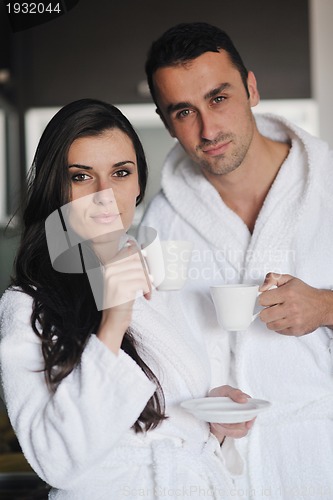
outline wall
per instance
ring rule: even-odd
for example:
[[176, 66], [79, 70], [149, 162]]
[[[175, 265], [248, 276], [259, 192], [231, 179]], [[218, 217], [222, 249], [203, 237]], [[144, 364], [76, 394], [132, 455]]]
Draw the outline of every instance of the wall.
[[12, 273], [12, 267], [16, 251], [18, 244], [19, 238], [17, 234], [10, 230], [6, 230], [0, 227], [0, 296], [9, 284], [10, 277]]
[[333, 9], [333, 0], [311, 0], [310, 5], [310, 17], [311, 51], [310, 49], [312, 71], [311, 72], [313, 92], [313, 96], [318, 104], [319, 126], [319, 134], [322, 139], [328, 142], [333, 150], [333, 129], [332, 125], [333, 107], [333, 95], [332, 91], [333, 73], [332, 53], [333, 39], [332, 31]]
[[107, 0], [80, 0], [77, 6], [61, 18], [25, 31], [9, 35], [12, 72], [17, 85], [17, 99], [23, 108], [42, 106], [60, 106], [71, 100], [82, 97], [97, 97], [114, 102], [142, 102], [146, 99], [137, 94], [137, 84], [145, 78], [144, 63], [150, 43], [166, 29], [174, 24], [185, 21], [206, 21], [219, 26], [230, 34], [249, 68], [256, 72], [263, 99], [288, 98], [305, 98], [311, 96], [308, 20], [308, 0], [250, 0], [205, 0], [204, 6], [201, 0], [170, 0], [158, 3], [154, 0], [123, 0], [119, 2]]

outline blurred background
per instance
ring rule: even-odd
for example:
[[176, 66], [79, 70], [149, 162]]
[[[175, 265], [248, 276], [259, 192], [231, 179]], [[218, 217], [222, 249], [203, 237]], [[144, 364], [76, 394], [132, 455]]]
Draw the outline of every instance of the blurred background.
[[[333, 101], [331, 89], [333, 68], [331, 62], [333, 4], [332, 0], [228, 0], [172, 0], [164, 2], [153, 0], [117, 0], [80, 0], [62, 16], [49, 22], [14, 33], [6, 13], [6, 1], [0, 0], [0, 294], [7, 287], [18, 236], [10, 227], [4, 231], [10, 216], [15, 212], [24, 192], [26, 172], [30, 165], [36, 145], [45, 125], [59, 107], [73, 100], [84, 97], [94, 97], [119, 105], [135, 126], [146, 149], [150, 170], [150, 176], [146, 204], [159, 189], [160, 169], [166, 153], [173, 143], [156, 114], [146, 86], [144, 67], [147, 52], [152, 41], [168, 28], [178, 22], [205, 21], [217, 25], [228, 32], [242, 56], [247, 67], [255, 72], [262, 100], [257, 111], [271, 110], [291, 119], [333, 145], [333, 131], [331, 124]], [[137, 221], [142, 214], [143, 206], [137, 216]]]
[[[73, 100], [85, 97], [92, 97], [108, 101], [119, 106], [132, 122], [139, 133], [147, 154], [150, 172], [147, 196], [144, 207], [159, 189], [161, 165], [173, 142], [155, 113], [146, 85], [144, 67], [147, 52], [152, 41], [168, 28], [180, 22], [205, 21], [221, 27], [231, 36], [245, 63], [256, 75], [262, 100], [257, 111], [271, 111], [287, 117], [328, 142], [333, 148], [333, 128], [330, 123], [333, 112], [333, 69], [331, 53], [333, 42], [331, 23], [333, 16], [333, 0], [168, 0], [161, 2], [154, 0], [80, 0], [71, 2], [74, 6], [59, 18], [31, 28], [14, 32], [7, 16], [6, 5], [8, 1], [0, 0], [0, 296], [8, 285], [20, 231], [15, 218], [9, 227], [8, 222], [14, 214], [24, 194], [26, 173], [31, 163], [38, 140], [46, 124], [59, 107]], [[24, 461], [5, 413], [0, 411], [0, 472], [12, 471], [26, 472], [26, 480], [35, 481], [28, 466]], [[8, 493], [8, 498], [46, 498], [44, 486], [39, 483], [20, 493]], [[60, 0], [60, 4], [68, 7], [70, 0]], [[138, 222], [142, 214], [142, 207], [136, 216]], [[7, 499], [4, 488], [0, 496]], [[41, 497], [36, 493], [41, 488]]]

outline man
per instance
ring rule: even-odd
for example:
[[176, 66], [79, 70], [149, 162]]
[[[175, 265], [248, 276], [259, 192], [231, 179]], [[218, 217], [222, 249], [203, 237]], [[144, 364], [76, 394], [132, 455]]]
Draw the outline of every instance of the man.
[[[333, 499], [333, 359], [330, 352], [333, 347], [333, 264], [332, 254], [333, 232], [333, 157], [326, 144], [283, 119], [272, 116], [253, 117], [251, 108], [259, 102], [259, 95], [254, 74], [247, 69], [229, 37], [219, 29], [204, 23], [189, 23], [171, 28], [152, 45], [146, 66], [149, 86], [159, 114], [169, 132], [178, 142], [167, 157], [162, 174], [162, 192], [151, 202], [142, 224], [156, 227], [162, 239], [188, 239], [195, 243], [189, 282], [180, 294], [180, 300], [195, 330], [206, 335], [213, 361], [213, 379], [216, 386], [222, 384], [229, 368], [226, 352], [226, 338], [230, 346], [230, 377], [233, 383], [256, 398], [266, 399], [273, 403], [270, 410], [259, 415], [249, 437], [235, 443], [248, 462], [247, 482], [243, 484], [244, 498], [268, 497], [273, 499], [308, 498]], [[246, 332], [224, 332], [217, 326], [213, 306], [209, 296], [209, 285], [241, 282], [261, 284], [260, 316]]]

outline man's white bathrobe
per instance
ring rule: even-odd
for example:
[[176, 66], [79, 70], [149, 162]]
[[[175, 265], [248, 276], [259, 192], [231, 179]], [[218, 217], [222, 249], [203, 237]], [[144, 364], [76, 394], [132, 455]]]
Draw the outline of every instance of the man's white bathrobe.
[[132, 359], [122, 350], [117, 357], [93, 334], [89, 340], [79, 366], [62, 381], [54, 395], [50, 395], [45, 383], [40, 340], [31, 329], [32, 298], [19, 291], [6, 291], [0, 302], [0, 360], [3, 385], [9, 415], [25, 456], [39, 476], [53, 487], [49, 498], [60, 500], [106, 500], [171, 498], [235, 498], [232, 476], [241, 472], [242, 466], [238, 453], [231, 447], [222, 452], [218, 440], [209, 432], [209, 424], [198, 420], [178, 406], [183, 400], [206, 396], [211, 384], [210, 363], [202, 339], [193, 337], [177, 304], [177, 296], [171, 293], [164, 299], [156, 290], [150, 303], [140, 297], [134, 304], [132, 328], [142, 357], [158, 377], [165, 395], [167, 419], [156, 429], [143, 434], [135, 434], [131, 428], [155, 390], [155, 386]]
[[189, 240], [194, 243], [194, 247], [188, 281], [180, 296], [192, 324], [206, 339], [214, 366], [213, 385], [226, 384], [226, 370], [230, 361], [231, 382], [254, 397], [268, 400], [274, 404], [269, 411], [259, 416], [249, 436], [237, 443], [247, 462], [247, 482], [240, 485], [240, 494], [244, 493], [244, 498], [268, 498], [276, 500], [298, 498], [333, 499], [333, 331], [328, 328], [320, 328], [311, 334], [299, 338], [286, 336], [270, 331], [258, 318], [247, 331], [235, 333], [227, 332], [218, 327], [208, 287], [214, 284], [249, 282], [261, 285], [267, 272], [287, 273], [299, 278], [315, 288], [333, 289], [333, 157], [326, 144], [283, 119], [269, 115], [257, 116], [258, 128], [262, 134], [276, 140], [291, 143], [291, 149], [274, 182], [260, 212], [252, 236], [242, 220], [226, 206], [212, 185], [207, 181], [177, 143], [170, 153], [162, 173], [162, 192], [151, 202], [142, 224], [156, 228], [162, 240], [172, 239]]

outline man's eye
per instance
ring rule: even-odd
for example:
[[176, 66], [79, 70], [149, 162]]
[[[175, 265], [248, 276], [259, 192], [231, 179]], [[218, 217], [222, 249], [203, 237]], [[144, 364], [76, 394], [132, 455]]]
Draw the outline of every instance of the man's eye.
[[121, 169], [123, 170], [119, 170], [115, 172], [114, 172], [113, 176], [118, 177], [125, 177], [129, 175], [131, 173], [127, 170], [125, 170]]
[[225, 99], [226, 98], [222, 96], [218, 96], [214, 98], [213, 101], [215, 103], [220, 103], [224, 101]]
[[73, 182], [82, 182], [88, 179], [90, 179], [90, 176], [84, 173], [80, 173], [73, 175], [72, 178], [71, 178]]
[[183, 110], [177, 113], [177, 118], [185, 118], [191, 114], [192, 112], [192, 111], [188, 109], [184, 109], [186, 110]]

